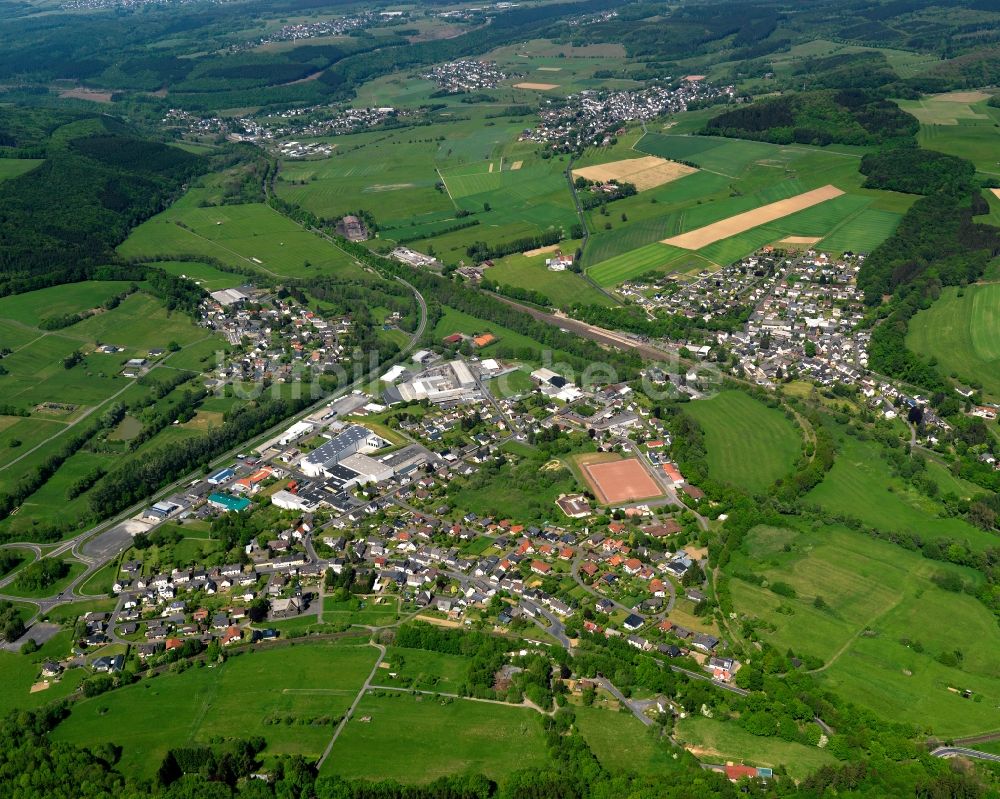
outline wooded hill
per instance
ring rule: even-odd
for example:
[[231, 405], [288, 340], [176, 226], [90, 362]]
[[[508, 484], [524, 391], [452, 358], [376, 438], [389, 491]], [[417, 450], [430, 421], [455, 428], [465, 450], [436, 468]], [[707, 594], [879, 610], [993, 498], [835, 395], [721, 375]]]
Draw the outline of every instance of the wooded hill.
[[835, 143], [854, 145], [875, 145], [914, 136], [919, 128], [919, 121], [892, 102], [866, 90], [816, 90], [767, 99], [725, 112], [709, 121], [702, 133], [706, 134], [765, 141], [781, 144], [793, 143], [819, 145]]

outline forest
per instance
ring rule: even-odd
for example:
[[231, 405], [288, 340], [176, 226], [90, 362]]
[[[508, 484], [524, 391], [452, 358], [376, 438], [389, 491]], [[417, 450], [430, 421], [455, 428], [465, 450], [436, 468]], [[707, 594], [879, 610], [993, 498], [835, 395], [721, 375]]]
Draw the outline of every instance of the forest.
[[[114, 249], [135, 225], [166, 207], [178, 194], [185, 182], [209, 168], [208, 161], [177, 148], [143, 139], [110, 117], [82, 116], [61, 130], [70, 138], [65, 145], [50, 138], [47, 159], [35, 169], [0, 184], [0, 296], [91, 278], [102, 265], [115, 260]], [[84, 135], [74, 136], [66, 128], [80, 130]]]
[[710, 120], [702, 130], [703, 134], [758, 140], [781, 144], [809, 144], [822, 146], [834, 143], [854, 145], [875, 145], [911, 137], [916, 134], [919, 124], [915, 117], [903, 111], [894, 103], [870, 91], [858, 89], [844, 89], [801, 92], [762, 100], [724, 112]]

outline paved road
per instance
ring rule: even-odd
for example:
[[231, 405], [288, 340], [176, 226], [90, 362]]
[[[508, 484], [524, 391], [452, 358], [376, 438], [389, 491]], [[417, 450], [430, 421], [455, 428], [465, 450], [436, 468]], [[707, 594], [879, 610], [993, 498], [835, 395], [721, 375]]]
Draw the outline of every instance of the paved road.
[[931, 755], [935, 757], [944, 758], [964, 757], [1000, 763], [1000, 755], [989, 753], [967, 748], [966, 747], [939, 747], [931, 751]]

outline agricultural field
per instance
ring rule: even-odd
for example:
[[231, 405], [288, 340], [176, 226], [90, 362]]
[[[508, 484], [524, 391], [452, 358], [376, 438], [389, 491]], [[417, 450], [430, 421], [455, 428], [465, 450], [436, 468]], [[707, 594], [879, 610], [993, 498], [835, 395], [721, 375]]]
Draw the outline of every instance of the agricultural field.
[[192, 189], [171, 207], [138, 226], [118, 249], [123, 257], [173, 258], [207, 256], [236, 267], [256, 269], [274, 277], [307, 277], [328, 274], [357, 277], [365, 274], [351, 257], [327, 240], [304, 229], [266, 205], [257, 203], [202, 208], [199, 203], [207, 189]]
[[690, 751], [705, 762], [733, 762], [775, 768], [783, 765], [793, 779], [802, 779], [823, 766], [833, 766], [838, 762], [831, 754], [821, 749], [772, 737], [755, 736], [744, 730], [736, 722], [724, 722], [697, 716], [692, 716], [677, 723], [674, 736]]
[[109, 741], [123, 745], [122, 764], [130, 773], [153, 777], [169, 747], [208, 743], [215, 736], [263, 736], [268, 744], [264, 757], [290, 753], [317, 759], [331, 738], [336, 722], [350, 705], [375, 662], [377, 652], [373, 647], [357, 642], [312, 643], [248, 652], [219, 665], [146, 679], [122, 689], [74, 704], [69, 718], [54, 732], [55, 739], [85, 745]]
[[921, 146], [961, 157], [973, 162], [981, 176], [995, 179], [1000, 173], [1000, 131], [996, 128], [1000, 118], [1000, 109], [987, 105], [988, 95], [983, 92], [952, 92], [945, 94], [925, 96], [918, 100], [898, 100], [900, 107], [917, 117], [922, 124], [917, 138]]
[[546, 765], [547, 753], [542, 733], [541, 716], [534, 710], [501, 704], [386, 691], [378, 695], [370, 693], [363, 698], [338, 739], [321, 770], [321, 774], [335, 774], [349, 778], [392, 779], [409, 783], [425, 783], [445, 775], [457, 773], [481, 773], [494, 780], [500, 780], [513, 769]]
[[947, 287], [929, 309], [919, 312], [911, 321], [906, 343], [908, 348], [924, 357], [936, 358], [945, 374], [956, 374], [961, 380], [981, 384], [985, 395], [994, 400], [1000, 400], [1000, 283], [969, 285], [963, 288]]
[[[651, 269], [676, 273], [728, 264], [764, 246], [791, 236], [818, 239], [818, 248], [833, 251], [870, 251], [891, 233], [914, 198], [895, 193], [860, 188], [864, 179], [857, 170], [863, 149], [848, 147], [782, 146], [759, 142], [669, 133], [649, 132], [633, 145], [638, 152], [696, 164], [701, 170], [638, 195], [609, 204], [606, 214], [596, 209], [587, 213], [588, 226], [593, 233], [583, 258], [589, 275], [602, 286], [611, 286]], [[827, 193], [815, 201], [805, 201], [821, 189]], [[680, 257], [682, 246], [694, 257]]]
[[[735, 604], [771, 625], [759, 633], [778, 648], [821, 658], [825, 665], [817, 673], [825, 685], [881, 714], [927, 727], [942, 736], [970, 734], [990, 728], [1000, 694], [995, 628], [991, 614], [974, 596], [942, 590], [930, 579], [938, 574], [954, 574], [976, 586], [983, 577], [973, 570], [925, 559], [921, 555], [838, 526], [818, 526], [803, 532], [790, 528], [758, 527], [750, 533], [728, 567]], [[958, 666], [945, 665], [936, 658], [957, 648], [963, 653]], [[949, 689], [970, 688], [983, 698], [970, 701]], [[763, 587], [739, 577], [747, 573], [761, 576], [767, 581]], [[780, 582], [793, 589], [777, 594], [765, 586]], [[955, 620], [961, 620], [962, 637], [953, 635]]]
[[790, 472], [801, 450], [801, 437], [793, 422], [788, 419], [780, 409], [769, 407], [740, 391], [726, 389], [711, 399], [693, 402], [685, 406], [685, 411], [698, 421], [704, 431], [710, 478], [742, 486], [752, 491], [763, 491]]
[[0, 320], [10, 320], [23, 326], [36, 328], [43, 320], [99, 308], [108, 299], [126, 290], [130, 284], [126, 281], [84, 281], [45, 288], [30, 292], [0, 298]]
[[887, 462], [882, 458], [880, 445], [873, 441], [861, 441], [838, 431], [834, 432], [837, 438], [838, 454], [834, 465], [822, 482], [806, 495], [805, 500], [833, 514], [842, 514], [860, 519], [863, 523], [885, 531], [918, 532], [926, 539], [944, 538], [967, 542], [972, 549], [980, 551], [996, 545], [996, 537], [960, 519], [944, 516], [938, 503], [892, 476]]

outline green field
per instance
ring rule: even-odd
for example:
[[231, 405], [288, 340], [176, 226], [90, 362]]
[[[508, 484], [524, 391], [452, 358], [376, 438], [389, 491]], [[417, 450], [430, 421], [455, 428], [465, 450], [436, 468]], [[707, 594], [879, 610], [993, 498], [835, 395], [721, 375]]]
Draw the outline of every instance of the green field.
[[210, 292], [242, 285], [248, 279], [243, 275], [223, 271], [206, 264], [189, 261], [180, 262], [174, 261], [155, 262], [155, 266], [164, 270], [171, 274], [188, 278]]
[[942, 372], [949, 374], [953, 373], [963, 380], [981, 384], [986, 395], [995, 400], [1000, 399], [1000, 284], [994, 283], [983, 285], [971, 285], [961, 289], [954, 287], [945, 288], [930, 308], [920, 312], [911, 320], [906, 343], [908, 348], [925, 357], [935, 357], [940, 364]]
[[[730, 581], [736, 607], [765, 620], [774, 628], [760, 631], [763, 638], [781, 649], [822, 658], [827, 667], [818, 673], [825, 685], [885, 716], [929, 727], [940, 735], [961, 735], [992, 729], [1000, 693], [1000, 675], [996, 668], [998, 647], [995, 624], [989, 611], [975, 597], [943, 591], [930, 581], [930, 576], [949, 571], [977, 584], [983, 578], [974, 571], [926, 559], [908, 550], [835, 526], [820, 526], [809, 532], [767, 527], [754, 528], [727, 570], [731, 573], [753, 572], [790, 585], [798, 594], [792, 599], [738, 578]], [[958, 648], [964, 653], [960, 669], [943, 665], [935, 657]], [[967, 701], [947, 689], [961, 686], [983, 695], [982, 701]], [[816, 608], [815, 597], [823, 597], [824, 607]], [[919, 641], [922, 653], [905, 641]], [[961, 636], [954, 634], [959, 619]]]
[[801, 449], [801, 437], [795, 426], [780, 409], [770, 408], [740, 391], [726, 390], [708, 400], [693, 402], [686, 406], [686, 412], [696, 419], [704, 430], [710, 478], [744, 487], [752, 491], [763, 491], [776, 481], [790, 472]]
[[877, 443], [871, 441], [863, 442], [851, 436], [842, 436], [838, 442], [838, 455], [833, 467], [822, 482], [805, 496], [805, 501], [818, 505], [828, 512], [854, 517], [873, 527], [888, 531], [916, 532], [926, 539], [948, 538], [966, 542], [972, 549], [979, 551], [996, 546], [996, 537], [975, 527], [961, 519], [939, 515], [942, 509], [935, 501], [903, 483], [900, 479], [893, 477]]
[[973, 162], [981, 174], [995, 177], [1000, 175], [1000, 136], [996, 126], [1000, 119], [1000, 109], [988, 105], [987, 101], [971, 97], [966, 93], [953, 93], [926, 96], [916, 100], [898, 100], [900, 107], [917, 117], [922, 124], [917, 138], [921, 146], [961, 157]]
[[269, 744], [263, 755], [297, 754], [316, 759], [331, 739], [336, 720], [346, 711], [373, 665], [378, 652], [371, 646], [354, 643], [311, 643], [245, 653], [221, 665], [143, 680], [120, 690], [75, 704], [71, 715], [53, 734], [53, 738], [86, 746], [109, 741], [123, 745], [122, 767], [130, 773], [153, 777], [169, 747], [209, 743], [214, 736], [233, 737], [263, 736]]
[[602, 765], [612, 772], [638, 772], [645, 775], [665, 777], [678, 769], [671, 746], [667, 740], [656, 741], [650, 734], [650, 729], [645, 727], [630, 713], [622, 713], [600, 708], [582, 707], [573, 707], [576, 717], [576, 726]]
[[43, 320], [99, 308], [109, 298], [126, 290], [130, 284], [125, 281], [86, 281], [82, 282], [65, 284], [0, 298], [0, 319], [10, 320], [34, 328]]
[[458, 773], [480, 773], [499, 781], [514, 768], [542, 767], [548, 760], [542, 733], [541, 717], [535, 710], [463, 699], [440, 699], [433, 696], [387, 692], [384, 696], [368, 695], [364, 697], [325, 761], [321, 773], [376, 780], [392, 779], [408, 783], [425, 783], [442, 776]]
[[56, 682], [52, 682], [47, 689], [33, 693], [29, 690], [40, 678], [41, 663], [46, 660], [64, 658], [70, 650], [72, 635], [70, 630], [62, 630], [36, 652], [30, 655], [0, 651], [0, 675], [4, 688], [0, 693], [0, 713], [5, 715], [14, 709], [32, 709], [63, 698], [72, 693], [86, 674], [83, 669], [70, 669]]
[[406, 687], [421, 690], [441, 691], [447, 693], [457, 693], [466, 680], [471, 659], [465, 657], [422, 650], [396, 647], [390, 647], [387, 651], [384, 666], [377, 674], [374, 682], [381, 685]]
[[678, 722], [675, 729], [675, 737], [696, 751], [701, 759], [707, 762], [733, 762], [775, 768], [783, 765], [793, 779], [802, 779], [823, 766], [836, 764], [836, 759], [830, 754], [821, 749], [787, 741], [778, 738], [756, 736], [744, 730], [735, 722], [725, 722], [697, 716], [692, 716]]
[[211, 207], [199, 207], [207, 189], [192, 189], [174, 205], [135, 228], [118, 250], [125, 257], [169, 258], [208, 256], [233, 266], [256, 269], [276, 277], [306, 277], [325, 274], [356, 277], [364, 274], [351, 257], [327, 240], [304, 229], [268, 206], [260, 203]]
[[7, 180], [19, 176], [32, 169], [43, 161], [38, 159], [0, 158], [0, 181]]
[[[578, 274], [568, 270], [559, 272], [550, 271], [545, 265], [545, 260], [552, 257], [552, 252], [532, 257], [516, 254], [495, 261], [495, 265], [486, 271], [486, 277], [497, 283], [537, 291], [547, 296], [553, 305], [560, 308], [568, 308], [577, 303], [586, 304], [608, 304], [612, 302], [609, 297], [596, 289]], [[563, 252], [571, 255], [578, 244], [572, 240], [561, 245]]]

